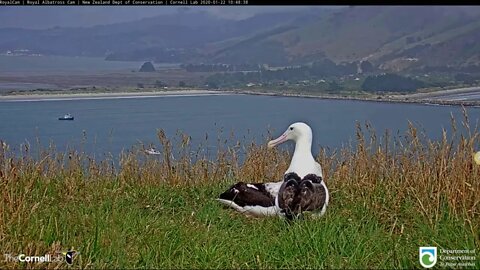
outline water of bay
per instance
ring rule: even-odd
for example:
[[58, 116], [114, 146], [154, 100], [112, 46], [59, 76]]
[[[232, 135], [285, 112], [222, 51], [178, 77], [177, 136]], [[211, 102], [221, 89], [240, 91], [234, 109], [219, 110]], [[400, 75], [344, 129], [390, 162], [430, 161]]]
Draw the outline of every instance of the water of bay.
[[[312, 127], [314, 134], [314, 152], [321, 146], [333, 149], [354, 141], [356, 124], [369, 122], [380, 135], [388, 129], [392, 135], [404, 135], [410, 121], [426, 133], [429, 138], [440, 139], [442, 127], [450, 131], [451, 113], [460, 122], [462, 118], [461, 107], [350, 101], [344, 100], [326, 100], [306, 98], [239, 95], [227, 95], [223, 96], [188, 96], [86, 100], [0, 102], [0, 139], [9, 144], [11, 148], [19, 150], [20, 144], [36, 145], [37, 140], [44, 146], [54, 143], [59, 151], [64, 151], [68, 148], [82, 150], [98, 158], [112, 154], [116, 156], [123, 150], [143, 144], [145, 147], [160, 146], [157, 134], [158, 130], [163, 129], [169, 138], [180, 138], [175, 133], [182, 132], [190, 136], [192, 145], [202, 147], [212, 152], [227, 139], [227, 145], [234, 145], [238, 140], [247, 144], [251, 142], [265, 145], [271, 136], [277, 137], [292, 123], [298, 121], [306, 122]], [[472, 127], [476, 124], [480, 116], [480, 108], [467, 108]], [[66, 113], [70, 113], [75, 117], [75, 121], [58, 121]]]

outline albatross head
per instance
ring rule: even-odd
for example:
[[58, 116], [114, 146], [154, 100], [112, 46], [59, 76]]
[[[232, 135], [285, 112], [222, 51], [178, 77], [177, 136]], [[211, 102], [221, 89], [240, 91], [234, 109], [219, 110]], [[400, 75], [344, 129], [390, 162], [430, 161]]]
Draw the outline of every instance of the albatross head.
[[287, 129], [281, 136], [276, 139], [272, 140], [268, 142], [268, 148], [272, 148], [286, 141], [291, 140], [295, 141], [297, 143], [301, 141], [304, 142], [311, 144], [312, 140], [312, 131], [310, 127], [306, 124], [302, 122], [297, 122], [292, 124], [287, 128]]

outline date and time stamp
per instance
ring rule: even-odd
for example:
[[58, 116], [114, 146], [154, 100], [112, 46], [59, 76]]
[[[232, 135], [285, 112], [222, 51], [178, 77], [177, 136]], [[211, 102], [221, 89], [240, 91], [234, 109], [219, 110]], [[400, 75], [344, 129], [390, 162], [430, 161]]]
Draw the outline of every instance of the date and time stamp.
[[115, 5], [166, 5], [164, 6], [173, 5], [177, 5], [175, 6], [184, 5], [249, 5], [251, 0], [0, 0], [0, 5], [33, 5], [31, 6], [40, 5]]

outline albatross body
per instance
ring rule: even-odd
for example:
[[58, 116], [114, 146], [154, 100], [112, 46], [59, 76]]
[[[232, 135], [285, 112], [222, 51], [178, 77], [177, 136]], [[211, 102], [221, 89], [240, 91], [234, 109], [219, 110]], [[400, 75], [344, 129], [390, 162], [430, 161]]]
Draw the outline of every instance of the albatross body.
[[276, 215], [285, 216], [289, 218], [294, 215], [298, 215], [303, 211], [312, 211], [314, 214], [323, 215], [326, 209], [329, 197], [327, 188], [322, 179], [323, 175], [321, 166], [315, 160], [311, 152], [312, 140], [312, 132], [310, 127], [304, 123], [298, 122], [293, 124], [278, 138], [269, 142], [267, 147], [271, 148], [289, 140], [295, 141], [295, 150], [289, 167], [285, 173], [284, 180], [277, 182], [247, 184], [242, 181], [233, 185], [219, 196], [218, 201], [238, 211], [249, 215], [258, 216], [269, 216]]
[[285, 173], [283, 182], [275, 199], [275, 204], [280, 213], [285, 215], [289, 219], [306, 211], [312, 212], [312, 216], [320, 216], [324, 214], [328, 205], [329, 197], [328, 190], [323, 179], [323, 174], [321, 166], [314, 158], [311, 152], [312, 140], [313, 136], [311, 128], [306, 123], [298, 122], [289, 126], [287, 130], [278, 138], [269, 142], [268, 147], [274, 147], [289, 140], [295, 141], [295, 149], [290, 166]]

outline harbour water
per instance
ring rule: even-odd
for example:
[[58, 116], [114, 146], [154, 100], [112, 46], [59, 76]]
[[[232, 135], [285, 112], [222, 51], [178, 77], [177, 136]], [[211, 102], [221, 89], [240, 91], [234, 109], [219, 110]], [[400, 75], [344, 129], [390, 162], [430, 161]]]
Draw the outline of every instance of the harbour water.
[[[354, 142], [356, 123], [369, 123], [381, 135], [387, 128], [392, 136], [402, 136], [407, 129], [410, 121], [430, 138], [440, 139], [443, 127], [449, 132], [452, 114], [460, 122], [462, 118], [462, 107], [444, 106], [432, 106], [416, 104], [402, 104], [340, 100], [326, 100], [307, 98], [237, 95], [224, 95], [219, 96], [163, 96], [158, 97], [119, 99], [111, 98], [86, 100], [0, 102], [0, 138], [14, 149], [19, 149], [21, 144], [40, 145], [46, 146], [53, 143], [59, 151], [65, 151], [69, 148], [83, 151], [100, 158], [105, 155], [117, 156], [122, 150], [127, 150], [139, 145], [160, 147], [157, 133], [161, 128], [170, 139], [179, 138], [178, 132], [190, 135], [192, 147], [200, 146], [213, 152], [219, 144], [233, 145], [237, 142], [265, 144], [269, 138], [278, 136], [292, 123], [298, 121], [306, 122], [312, 127], [314, 134], [314, 142], [313, 151], [318, 151], [320, 146], [332, 149]], [[467, 108], [472, 129], [480, 117], [480, 108]], [[75, 121], [59, 121], [58, 118], [69, 112], [75, 117]]]

